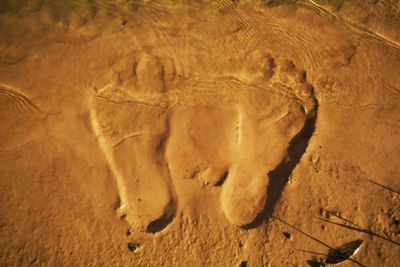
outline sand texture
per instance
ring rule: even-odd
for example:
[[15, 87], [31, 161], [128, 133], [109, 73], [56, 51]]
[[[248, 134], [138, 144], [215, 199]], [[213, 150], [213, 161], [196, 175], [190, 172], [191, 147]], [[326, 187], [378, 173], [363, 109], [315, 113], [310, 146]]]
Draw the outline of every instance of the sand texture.
[[81, 0], [1, 0], [0, 6], [0, 266], [239, 266], [400, 266], [400, 2], [396, 0], [185, 1]]

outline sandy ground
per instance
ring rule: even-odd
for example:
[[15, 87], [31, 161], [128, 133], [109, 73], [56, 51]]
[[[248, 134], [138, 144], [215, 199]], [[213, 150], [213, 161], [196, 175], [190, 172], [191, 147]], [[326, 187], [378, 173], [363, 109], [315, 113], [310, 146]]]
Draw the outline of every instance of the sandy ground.
[[294, 1], [90, 1], [2, 0], [0, 7], [0, 266], [97, 266], [324, 266], [327, 255], [356, 240], [363, 243], [352, 257], [336, 265], [341, 266], [400, 266], [400, 2], [395, 0], [343, 1], [310, 0]]

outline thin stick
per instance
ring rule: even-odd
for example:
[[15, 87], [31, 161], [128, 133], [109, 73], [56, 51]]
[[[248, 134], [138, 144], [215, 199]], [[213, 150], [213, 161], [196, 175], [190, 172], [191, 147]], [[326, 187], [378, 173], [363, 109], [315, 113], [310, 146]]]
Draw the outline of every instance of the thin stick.
[[[275, 219], [284, 224], [299, 232], [315, 241], [324, 246], [339, 254], [345, 256], [343, 253], [329, 245], [324, 242], [319, 240], [316, 238], [305, 232], [293, 225], [284, 221], [281, 219], [273, 215], [270, 216], [274, 219]], [[366, 267], [366, 266], [356, 260], [352, 259], [349, 257], [347, 259], [362, 267]]]
[[380, 237], [381, 238], [398, 246], [400, 246], [400, 243], [397, 242], [379, 234], [367, 229], [357, 226], [358, 227], [350, 226], [345, 224], [333, 222], [328, 220], [318, 218], [318, 220], [323, 221], [328, 223], [346, 228], [352, 230], [360, 232], [371, 235], [372, 236]]

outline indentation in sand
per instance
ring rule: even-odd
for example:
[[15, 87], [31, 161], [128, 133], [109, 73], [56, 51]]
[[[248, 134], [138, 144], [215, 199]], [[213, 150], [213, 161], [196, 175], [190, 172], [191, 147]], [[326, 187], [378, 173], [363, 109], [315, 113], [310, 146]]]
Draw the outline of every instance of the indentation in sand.
[[[179, 195], [174, 184], [186, 180], [197, 179], [210, 186], [220, 187], [220, 206], [229, 222], [239, 226], [250, 226], [265, 211], [268, 200], [277, 201], [268, 197], [271, 186], [279, 190], [273, 194], [278, 196], [283, 187], [274, 184], [283, 184], [294, 167], [284, 165], [291, 162], [290, 147], [309, 141], [298, 137], [310, 121], [315, 122], [317, 105], [312, 86], [307, 81], [305, 71], [300, 70], [289, 60], [277, 63], [272, 56], [253, 51], [247, 59], [240, 74], [236, 76], [213, 76], [204, 83], [189, 76], [182, 78], [175, 75], [175, 67], [172, 59], [163, 59], [147, 53], [128, 59], [129, 64], [120, 64], [124, 68], [114, 71], [117, 79], [101, 89], [96, 91], [96, 95], [92, 101], [92, 123], [103, 151], [107, 158], [117, 180], [122, 204], [127, 220], [133, 227], [143, 231], [156, 232], [165, 228], [179, 211]], [[270, 174], [280, 166], [289, 169], [280, 176]]]

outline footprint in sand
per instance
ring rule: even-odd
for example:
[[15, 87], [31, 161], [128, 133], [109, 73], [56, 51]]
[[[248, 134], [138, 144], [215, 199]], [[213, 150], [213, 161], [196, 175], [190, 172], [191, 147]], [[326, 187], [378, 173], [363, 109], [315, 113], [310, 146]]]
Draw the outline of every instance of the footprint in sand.
[[244, 226], [251, 224], [264, 209], [267, 203], [267, 192], [274, 180], [269, 174], [289, 159], [288, 150], [295, 138], [303, 129], [307, 120], [315, 116], [316, 103], [311, 86], [306, 82], [305, 72], [298, 71], [292, 62], [288, 61], [277, 64], [271, 56], [256, 52], [243, 66], [240, 74], [215, 76], [201, 80], [180, 75], [171, 60], [146, 53], [135, 57], [123, 65], [123, 70], [116, 73], [116, 81], [97, 91], [92, 103], [92, 122], [102, 148], [117, 180], [121, 202], [120, 210], [133, 227], [143, 231], [154, 232], [160, 231], [172, 221], [176, 213], [179, 197], [174, 188], [174, 181], [181, 179], [200, 179], [208, 185], [220, 187], [221, 207], [228, 221], [235, 225]]

